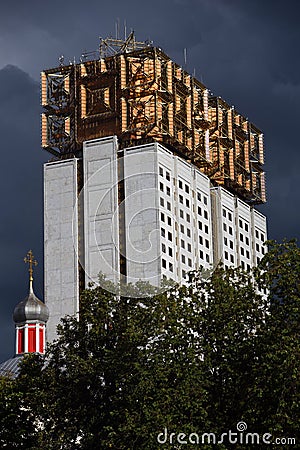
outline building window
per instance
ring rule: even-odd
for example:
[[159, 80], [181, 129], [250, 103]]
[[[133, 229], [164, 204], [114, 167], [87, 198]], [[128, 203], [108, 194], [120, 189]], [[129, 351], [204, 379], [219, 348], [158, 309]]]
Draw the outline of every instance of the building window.
[[171, 217], [167, 217], [167, 222], [170, 227], [172, 224], [172, 222]]
[[187, 212], [186, 217], [187, 222], [191, 223], [190, 222], [190, 216]]
[[208, 201], [206, 196], [204, 196], [203, 199], [204, 204], [207, 205], [207, 201]]
[[234, 241], [230, 240], [229, 245], [232, 250], [233, 248], [233, 242]]
[[227, 226], [224, 222], [223, 227], [223, 229], [226, 233], [227, 229]]
[[200, 253], [200, 259], [204, 260], [203, 259], [204, 254], [202, 250], [201, 249], [199, 255]]
[[207, 219], [208, 219], [208, 215], [207, 211], [204, 210], [204, 218]]
[[182, 263], [185, 263], [185, 255], [182, 255], [181, 258]]
[[189, 199], [186, 199], [186, 206], [189, 207], [190, 206], [190, 202]]
[[162, 182], [160, 182], [160, 191], [164, 192], [162, 191], [164, 191], [164, 186]]
[[202, 229], [202, 222], [198, 221], [198, 227], [201, 231]]
[[180, 218], [183, 218], [184, 217], [184, 213], [183, 210], [180, 209]]
[[256, 234], [256, 238], [259, 238], [259, 233], [256, 229], [255, 234]]
[[200, 245], [203, 245], [203, 240], [202, 236], [199, 236], [199, 241]]
[[211, 262], [209, 260], [209, 256], [210, 255], [206, 254], [206, 262], [210, 263], [208, 262]]
[[179, 195], [179, 201], [182, 205], [183, 203], [183, 196], [181, 195]]
[[166, 172], [166, 178], [169, 182], [170, 180], [170, 174], [167, 170]]
[[205, 243], [206, 248], [209, 248], [209, 242], [206, 238]]
[[228, 217], [229, 221], [232, 221], [232, 215], [229, 211], [228, 213]]
[[165, 217], [164, 213], [161, 213], [161, 221], [164, 222], [165, 221]]
[[200, 215], [202, 215], [202, 211], [200, 207], [198, 205], [198, 215], [202, 216]]
[[242, 243], [244, 239], [243, 238], [243, 234], [240, 233], [240, 240]]
[[186, 183], [185, 185], [185, 192], [188, 193], [189, 193], [189, 187]]
[[183, 184], [181, 180], [179, 180], [179, 188], [182, 189], [183, 189]]
[[229, 252], [225, 251], [225, 259], [228, 260], [228, 253]]
[[168, 232], [168, 240], [171, 241], [172, 241], [172, 233], [170, 232]]
[[256, 244], [256, 249], [259, 253], [259, 246], [260, 245]]
[[187, 228], [187, 236], [190, 237], [191, 236], [191, 232], [189, 228]]
[[186, 271], [184, 270], [182, 270], [182, 277], [185, 278], [186, 276]]
[[159, 175], [162, 176], [163, 176], [163, 168], [161, 167], [159, 167]]
[[227, 218], [226, 217], [226, 211], [223, 207], [223, 217]]
[[171, 263], [169, 263], [169, 271], [173, 272], [173, 264]]
[[192, 267], [192, 261], [189, 257], [188, 259], [188, 266], [191, 267]]
[[181, 248], [185, 248], [185, 244], [184, 240], [181, 240]]
[[165, 253], [166, 253], [166, 246], [163, 242], [162, 244], [162, 252]]
[[183, 235], [184, 233], [184, 225], [181, 224], [180, 226], [180, 230]]
[[239, 219], [239, 224], [240, 228], [243, 228], [243, 224], [241, 219]]
[[231, 253], [230, 258], [231, 263], [234, 263], [234, 257]]
[[167, 208], [170, 212], [171, 209], [171, 205], [170, 202], [167, 202]]
[[249, 260], [250, 256], [249, 252], [247, 249], [246, 254], [246, 256]]
[[164, 237], [165, 237], [165, 229], [161, 228], [161, 236]]
[[191, 244], [189, 243], [188, 242], [187, 247], [188, 252], [191, 252]]
[[170, 187], [167, 186], [166, 188], [166, 192], [169, 197], [170, 195]]
[[165, 268], [166, 268], [166, 260], [164, 259], [162, 259], [162, 267]]
[[233, 235], [233, 231], [231, 226], [229, 226], [229, 234], [232, 235]]
[[162, 198], [160, 198], [160, 205], [163, 206], [164, 206], [164, 199]]
[[209, 226], [205, 225], [205, 233], [208, 234], [208, 227]]
[[197, 195], [198, 201], [202, 202], [201, 201], [201, 195], [198, 191]]
[[172, 257], [173, 256], [173, 252], [171, 247], [168, 247], [168, 252], [170, 257], [171, 256]]
[[245, 248], [241, 247], [241, 255], [244, 256], [244, 249]]
[[249, 239], [247, 236], [245, 239], [246, 245], [249, 245]]
[[247, 223], [245, 223], [245, 231], [247, 231], [248, 233], [249, 228]]
[[224, 237], [224, 245], [228, 246], [226, 245], [228, 245], [228, 241], [226, 237]]
[[265, 235], [261, 234], [261, 241], [264, 241], [264, 236]]

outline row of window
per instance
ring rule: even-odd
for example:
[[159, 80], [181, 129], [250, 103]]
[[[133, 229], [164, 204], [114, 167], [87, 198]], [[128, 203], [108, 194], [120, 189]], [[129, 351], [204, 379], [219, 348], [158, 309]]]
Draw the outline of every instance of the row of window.
[[231, 263], [234, 263], [234, 256], [233, 254], [229, 254], [226, 250], [224, 253], [225, 260], [230, 260]]
[[[190, 201], [188, 198], [184, 198], [184, 196], [180, 194], [179, 195], [179, 202], [182, 204], [186, 203], [185, 204], [186, 208], [190, 208]], [[163, 192], [165, 192], [169, 197], [171, 194], [170, 188], [169, 186], [165, 186], [164, 184], [160, 182], [160, 191]], [[207, 210], [204, 210], [203, 214], [204, 218], [208, 220], [208, 214]], [[200, 206], [198, 206], [198, 214], [201, 215], [202, 215], [202, 210]], [[204, 198], [206, 198], [205, 196]], [[207, 204], [206, 202], [205, 204]]]
[[198, 221], [198, 226], [199, 230], [204, 231], [205, 234], [209, 234], [209, 230], [208, 225], [201, 224], [203, 223], [200, 221]]
[[[185, 249], [185, 248], [190, 252], [192, 251], [192, 247], [190, 243], [185, 241], [186, 240], [182, 239], [180, 241], [180, 246]], [[167, 231], [163, 228], [161, 228], [161, 235], [164, 239], [167, 235], [169, 241], [172, 242], [172, 234], [170, 231], [166, 232]], [[203, 239], [203, 237], [201, 236], [199, 236], [199, 244], [201, 245], [205, 245], [205, 246], [208, 250], [210, 246], [209, 244], [209, 240], [207, 239]], [[187, 234], [189, 238], [191, 235], [191, 233], [189, 229], [187, 227]], [[184, 225], [180, 226], [183, 227], [183, 226]]]
[[232, 213], [224, 208], [223, 209], [223, 217], [227, 218], [228, 220], [232, 222]]
[[258, 243], [256, 243], [256, 251], [258, 252], [262, 252], [260, 253], [265, 254], [265, 247], [263, 246], [261, 246], [261, 249]]
[[[163, 258], [162, 259], [162, 267], [165, 269], [169, 268], [167, 269], [172, 272], [173, 272], [174, 268], [174, 266], [172, 262], [167, 262], [167, 260]], [[191, 268], [192, 268], [192, 259], [182, 254], [181, 257], [181, 262]], [[199, 254], [201, 260], [206, 260], [209, 264], [209, 256], [208, 254], [204, 254], [201, 250]], [[169, 248], [169, 250], [173, 250], [171, 249]]]
[[206, 195], [200, 193], [199, 191], [197, 194], [197, 198], [199, 202], [203, 202], [206, 206], [208, 202], [208, 200], [207, 196], [204, 196]]
[[160, 218], [161, 216], [161, 221], [164, 222], [165, 222], [170, 226], [172, 226], [172, 221], [171, 217], [167, 216], [163, 213], [161, 211]]
[[166, 202], [166, 206], [167, 210], [171, 211], [171, 203], [168, 201], [164, 202], [166, 201], [161, 197], [160, 198], [160, 205], [163, 207], [165, 207], [165, 204]]
[[240, 249], [240, 251], [242, 256], [247, 256], [245, 257], [249, 259], [250, 257], [250, 253], [247, 249], [246, 251], [242, 246]]
[[243, 222], [240, 218], [239, 221], [239, 226], [241, 229], [245, 229], [246, 232], [250, 231], [249, 230], [249, 226], [247, 222]]
[[255, 234], [257, 239], [259, 239], [259, 236], [262, 242], [266, 241], [265, 240], [265, 237], [263, 233], [259, 233], [259, 231], [257, 230], [255, 230]]
[[249, 245], [249, 237], [245, 236], [241, 233], [240, 234], [240, 241], [243, 242], [245, 241], [245, 244], [248, 245]]
[[[233, 249], [234, 247], [233, 241], [231, 240], [229, 240], [229, 245], [230, 249]], [[224, 237], [224, 245], [227, 246], [228, 246], [228, 238], [226, 237]]]
[[[204, 210], [203, 213], [203, 217], [208, 220], [208, 214], [207, 210]], [[201, 207], [198, 206], [198, 215], [202, 216], [202, 211]]]
[[227, 232], [231, 235], [233, 235], [233, 230], [232, 226], [227, 226], [227, 224], [225, 223], [223, 223], [223, 229], [225, 232], [229, 231]]
[[[170, 172], [166, 170], [165, 171], [165, 177], [169, 182], [171, 178], [170, 176]], [[164, 175], [164, 169], [161, 167], [159, 167], [159, 175], [163, 177]]]
[[171, 191], [169, 186], [165, 186], [162, 182], [160, 182], [159, 187], [160, 187], [160, 191], [163, 192], [167, 192], [165, 193], [169, 196], [171, 195]]
[[[159, 174], [161, 177], [165, 177], [167, 181], [171, 181], [171, 175], [169, 171], [160, 166], [159, 169]], [[178, 185], [180, 189], [184, 191], [188, 194], [190, 193], [190, 188], [188, 184], [184, 183], [183, 182], [183, 181], [179, 179], [178, 181]], [[199, 201], [203, 201], [203, 202], [206, 206], [208, 202], [208, 197], [198, 192], [197, 197]], [[160, 188], [163, 192], [164, 188], [163, 183], [160, 182]], [[183, 201], [183, 197], [182, 195], [178, 196], [182, 198]]]

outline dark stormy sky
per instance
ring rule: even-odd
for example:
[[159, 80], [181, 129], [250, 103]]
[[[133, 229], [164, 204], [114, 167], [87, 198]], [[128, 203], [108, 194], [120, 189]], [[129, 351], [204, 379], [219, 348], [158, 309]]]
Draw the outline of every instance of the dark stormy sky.
[[82, 2], [52, 0], [48, 2], [37, 0], [1, 2], [0, 21], [0, 147], [1, 152], [0, 241], [0, 362], [14, 354], [14, 325], [11, 318], [14, 305], [27, 295], [27, 269], [22, 259], [31, 247], [39, 263], [36, 270], [35, 289], [37, 295], [43, 299], [43, 209], [42, 164], [49, 157], [40, 147], [40, 115], [39, 74], [41, 70], [58, 66], [58, 56], [64, 54], [66, 63], [76, 57], [77, 61], [83, 51], [97, 50], [100, 37], [115, 36], [115, 23], [120, 23], [120, 35], [124, 35], [124, 20], [128, 31], [134, 29], [138, 40], [151, 39], [179, 64], [184, 65], [183, 48], [187, 49], [187, 70], [204, 83], [214, 94], [219, 95], [264, 131], [265, 143], [268, 203], [260, 209], [268, 217], [269, 237], [278, 240], [300, 236], [299, 182], [300, 152], [298, 134], [300, 126], [300, 26], [300, 3], [296, 0], [158, 0], [113, 0], [109, 1], [89, 0]]

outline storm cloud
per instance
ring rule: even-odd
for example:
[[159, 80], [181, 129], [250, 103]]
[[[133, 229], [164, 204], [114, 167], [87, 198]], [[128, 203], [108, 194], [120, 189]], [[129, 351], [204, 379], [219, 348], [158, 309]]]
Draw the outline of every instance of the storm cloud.
[[299, 122], [300, 84], [300, 63], [297, 53], [300, 45], [299, 2], [291, 0], [284, 3], [274, 0], [191, 0], [113, 1], [104, 3], [94, 0], [85, 3], [53, 0], [49, 3], [32, 0], [21, 2], [14, 0], [1, 4], [0, 29], [0, 117], [1, 155], [0, 238], [1, 242], [0, 275], [1, 308], [0, 313], [0, 362], [14, 353], [14, 330], [11, 316], [15, 304], [27, 295], [28, 276], [23, 258], [31, 247], [39, 262], [35, 278], [35, 292], [43, 299], [43, 215], [42, 164], [51, 157], [40, 148], [40, 115], [39, 74], [41, 70], [57, 66], [59, 56], [64, 55], [66, 63], [74, 58], [78, 61], [82, 52], [96, 50], [101, 36], [115, 35], [117, 29], [121, 37], [134, 28], [138, 40], [151, 39], [179, 64], [184, 65], [184, 48], [187, 54], [186, 69], [204, 83], [213, 93], [222, 97], [263, 131], [265, 140], [267, 193], [267, 204], [259, 208], [268, 217], [269, 237], [278, 240], [300, 236], [299, 183], [300, 152], [297, 137]]

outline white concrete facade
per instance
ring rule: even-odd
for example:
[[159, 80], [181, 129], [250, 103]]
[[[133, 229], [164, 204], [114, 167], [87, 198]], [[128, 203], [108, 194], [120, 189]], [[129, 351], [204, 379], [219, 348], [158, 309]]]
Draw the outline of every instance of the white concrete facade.
[[119, 280], [119, 228], [118, 205], [118, 173], [117, 154], [118, 146], [116, 137], [109, 137], [85, 142], [83, 148], [83, 188], [80, 195], [80, 204], [83, 210], [84, 236], [81, 236], [84, 248], [84, 256], [80, 261], [85, 273], [85, 286], [87, 287], [89, 282], [97, 282], [99, 273], [106, 274], [108, 278], [116, 284]]
[[266, 247], [264, 243], [267, 239], [267, 228], [266, 217], [254, 208], [250, 206], [223, 188], [219, 187], [211, 188], [214, 250], [214, 264], [222, 263], [226, 267], [232, 266], [234, 267], [239, 266], [248, 271], [252, 266], [256, 266], [266, 251]]
[[[116, 284], [120, 279], [120, 261], [125, 257], [127, 281], [133, 283], [142, 280], [156, 286], [166, 277], [182, 283], [189, 271], [212, 267], [221, 262], [226, 266], [241, 266], [246, 270], [257, 263], [265, 251], [264, 242], [267, 238], [266, 217], [223, 188], [211, 187], [210, 180], [195, 167], [159, 144], [154, 143], [119, 150], [116, 136], [84, 142], [83, 157], [79, 176], [77, 158], [45, 164], [45, 300], [50, 312], [50, 317], [47, 327], [49, 341], [55, 337], [55, 328], [61, 317], [67, 314], [74, 315], [79, 311], [79, 262], [84, 271], [86, 288], [91, 280], [97, 283], [99, 271]], [[78, 196], [79, 178], [83, 186]]]
[[44, 268], [45, 290], [45, 302], [49, 309], [49, 319], [47, 325], [47, 340], [52, 341], [56, 335], [56, 327], [62, 316], [71, 315], [77, 314], [79, 307], [78, 244], [78, 221], [77, 198], [77, 158], [45, 164], [44, 169]]
[[144, 146], [129, 148], [124, 150], [125, 218], [126, 252], [128, 282], [135, 282], [141, 279], [149, 281], [152, 285], [159, 285], [163, 277], [170, 278], [180, 282], [185, 278], [188, 271], [211, 266], [213, 262], [211, 227], [210, 180], [197, 169], [157, 143]]

